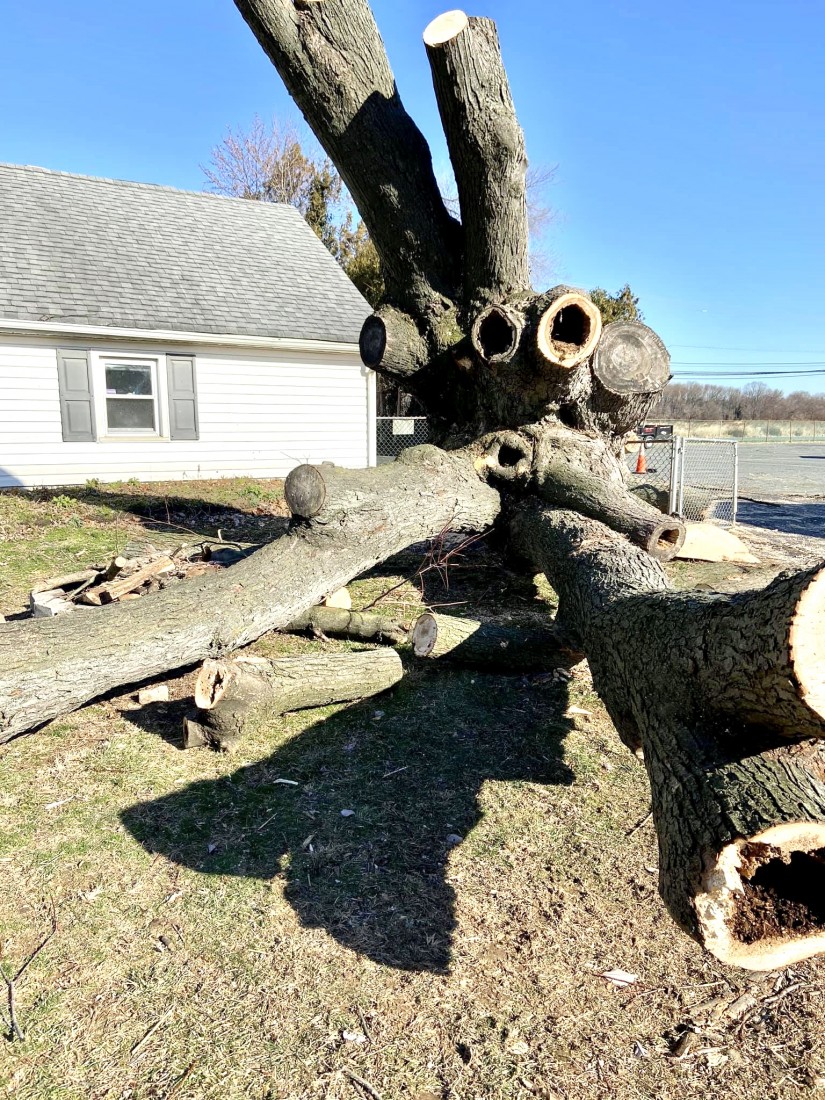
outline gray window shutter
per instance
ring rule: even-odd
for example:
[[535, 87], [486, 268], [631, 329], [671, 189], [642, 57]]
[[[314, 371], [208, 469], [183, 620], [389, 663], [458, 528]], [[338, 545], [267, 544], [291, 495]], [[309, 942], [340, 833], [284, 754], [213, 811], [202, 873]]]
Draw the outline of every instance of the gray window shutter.
[[169, 406], [170, 438], [174, 440], [198, 440], [198, 425], [195, 356], [177, 356], [167, 355], [167, 378]]
[[92, 377], [89, 352], [82, 350], [57, 350], [59, 390], [63, 441], [86, 442], [96, 440]]

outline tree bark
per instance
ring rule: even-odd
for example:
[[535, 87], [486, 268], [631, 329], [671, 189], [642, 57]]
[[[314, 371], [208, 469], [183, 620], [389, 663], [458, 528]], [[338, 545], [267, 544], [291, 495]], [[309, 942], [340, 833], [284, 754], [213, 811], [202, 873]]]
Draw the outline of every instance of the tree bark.
[[394, 649], [377, 649], [360, 652], [304, 655], [270, 660], [245, 657], [229, 660], [206, 660], [198, 675], [195, 687], [195, 704], [198, 709], [184, 720], [184, 739], [188, 748], [204, 742], [224, 751], [233, 751], [251, 724], [295, 710], [310, 708], [372, 696], [388, 689], [400, 680], [403, 674], [401, 660]]
[[513, 538], [545, 573], [558, 594], [565, 628], [577, 636], [587, 654], [595, 685], [625, 743], [642, 750], [650, 779], [660, 854], [660, 891], [673, 917], [722, 960], [753, 969], [771, 969], [820, 952], [825, 948], [825, 780], [821, 755], [801, 751], [786, 739], [825, 738], [825, 693], [822, 675], [822, 639], [825, 635], [825, 567], [779, 578], [765, 590], [729, 596], [674, 592], [659, 564], [602, 525], [569, 512], [544, 509], [535, 500], [521, 505], [510, 520]]
[[582, 653], [554, 629], [546, 627], [526, 627], [488, 620], [484, 622], [428, 612], [418, 618], [410, 631], [409, 640], [415, 655], [420, 658], [433, 659], [466, 667], [516, 674], [536, 673], [559, 667], [568, 667], [582, 659]]
[[430, 311], [439, 299], [449, 299], [460, 282], [461, 228], [446, 210], [433, 173], [430, 150], [422, 134], [403, 107], [374, 17], [366, 0], [337, 0], [330, 2], [279, 0], [235, 0], [236, 6], [266, 52], [322, 146], [332, 159], [354, 200], [378, 252], [389, 301], [412, 314]]
[[298, 616], [281, 629], [287, 632], [294, 633], [307, 632], [359, 640], [397, 645], [406, 641], [408, 632], [402, 623], [379, 614], [368, 612], [359, 612], [326, 606], [317, 606]]
[[525, 179], [527, 166], [523, 134], [519, 126], [500, 52], [496, 27], [491, 19], [468, 17], [459, 11], [452, 11], [433, 19], [424, 32], [424, 40], [431, 68], [435, 93], [457, 184], [462, 224], [465, 230], [464, 305], [471, 312], [529, 289], [527, 212]]
[[358, 575], [410, 545], [448, 530], [477, 531], [490, 527], [499, 510], [498, 492], [481, 481], [465, 456], [452, 456], [429, 446], [411, 448], [394, 464], [352, 474], [338, 499], [330, 495], [312, 523], [298, 523], [289, 534], [214, 576], [201, 576], [128, 604], [115, 604], [80, 615], [57, 616], [53, 619], [0, 624], [0, 742], [36, 727], [114, 689], [241, 648], [268, 631], [283, 626]]

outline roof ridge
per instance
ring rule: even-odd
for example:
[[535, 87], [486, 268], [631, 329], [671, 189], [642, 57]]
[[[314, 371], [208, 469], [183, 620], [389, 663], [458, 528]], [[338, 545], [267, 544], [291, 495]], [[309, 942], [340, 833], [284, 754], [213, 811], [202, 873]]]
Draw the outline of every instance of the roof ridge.
[[102, 177], [48, 168], [36, 165], [24, 165], [0, 161], [0, 170], [12, 170], [80, 180], [88, 182], [101, 183], [130, 188], [136, 188], [154, 191], [163, 191], [181, 195], [234, 202], [255, 202], [259, 207], [296, 210], [300, 217], [300, 212], [289, 203], [251, 200], [237, 196], [221, 195], [214, 192], [179, 188], [170, 185], [128, 180], [111, 177]]

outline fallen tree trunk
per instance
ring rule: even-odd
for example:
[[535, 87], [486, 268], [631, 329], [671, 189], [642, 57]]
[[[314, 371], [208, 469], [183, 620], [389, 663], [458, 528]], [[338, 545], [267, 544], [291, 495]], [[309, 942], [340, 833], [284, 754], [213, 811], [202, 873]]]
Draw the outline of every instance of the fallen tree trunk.
[[358, 612], [330, 606], [319, 606], [310, 609], [297, 617], [281, 629], [285, 632], [294, 633], [302, 633], [307, 632], [314, 635], [329, 635], [364, 641], [378, 642], [397, 645], [406, 641], [408, 632], [402, 623], [387, 617], [368, 612]]
[[531, 501], [516, 510], [511, 525], [514, 538], [545, 573], [558, 594], [566, 628], [576, 632], [588, 657], [595, 685], [626, 744], [642, 748], [650, 780], [660, 855], [660, 891], [673, 917], [722, 960], [755, 970], [780, 967], [825, 950], [825, 781], [822, 755], [787, 742], [809, 737], [825, 738], [825, 566], [781, 577], [763, 590], [728, 596], [673, 591], [659, 564], [600, 524], [569, 512], [548, 510]]
[[427, 612], [417, 619], [409, 633], [409, 640], [415, 656], [457, 664], [465, 667], [517, 674], [544, 672], [557, 667], [568, 667], [581, 659], [582, 654], [556, 631], [547, 627], [526, 627], [488, 620], [484, 622]]
[[[127, 604], [114, 604], [85, 614], [0, 624], [0, 742], [36, 727], [114, 689], [241, 648], [268, 631], [285, 626], [328, 594], [407, 546], [449, 530], [478, 531], [490, 527], [499, 510], [499, 494], [480, 479], [465, 456], [453, 456], [429, 445], [407, 450], [398, 462], [356, 474], [340, 500], [327, 493], [324, 506], [310, 523], [298, 523], [289, 534], [215, 575], [203, 576]], [[319, 476], [335, 481], [333, 467], [321, 467]]]
[[233, 751], [251, 724], [295, 710], [315, 707], [372, 696], [388, 689], [401, 679], [403, 672], [400, 658], [394, 649], [377, 649], [360, 652], [305, 655], [268, 660], [263, 658], [243, 657], [232, 660], [206, 660], [197, 678], [194, 695], [197, 711], [184, 719], [184, 745], [190, 747], [207, 744], [225, 751]]

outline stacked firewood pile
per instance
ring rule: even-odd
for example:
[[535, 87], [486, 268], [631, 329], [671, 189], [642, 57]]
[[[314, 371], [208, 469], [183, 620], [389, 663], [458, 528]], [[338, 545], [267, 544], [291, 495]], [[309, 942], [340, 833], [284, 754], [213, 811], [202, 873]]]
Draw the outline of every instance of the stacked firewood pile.
[[195, 545], [184, 544], [171, 551], [159, 549], [151, 545], [146, 546], [135, 556], [116, 556], [107, 562], [72, 573], [49, 578], [33, 588], [30, 594], [30, 609], [33, 617], [50, 617], [84, 607], [94, 607], [137, 599], [150, 592], [159, 590], [183, 579], [234, 563], [243, 553], [229, 546], [214, 546], [208, 542]]

